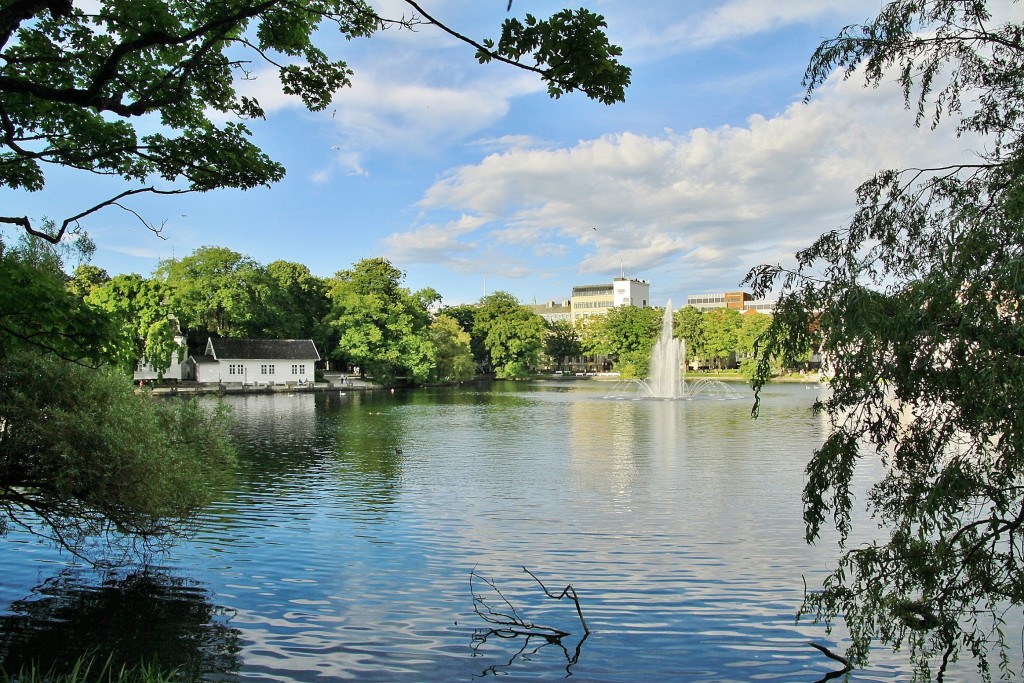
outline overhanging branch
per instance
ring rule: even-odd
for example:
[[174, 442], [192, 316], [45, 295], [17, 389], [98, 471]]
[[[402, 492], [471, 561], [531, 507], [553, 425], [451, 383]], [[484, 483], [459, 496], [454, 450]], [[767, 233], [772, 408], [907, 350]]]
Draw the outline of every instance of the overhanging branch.
[[105, 208], [115, 206], [134, 215], [146, 228], [160, 237], [165, 224], [158, 227], [146, 221], [138, 212], [121, 204], [120, 200], [132, 196], [145, 193], [150, 193], [160, 195], [173, 195], [189, 193], [195, 191], [188, 189], [163, 190], [151, 186], [143, 188], [137, 188], [124, 191], [113, 197], [99, 203], [62, 221], [61, 226], [56, 232], [50, 232], [34, 228], [31, 221], [27, 216], [19, 217], [12, 217], [0, 216], [0, 223], [6, 223], [20, 226], [29, 234], [53, 244], [58, 244], [65, 235], [72, 230], [72, 225], [77, 226], [77, 222], [81, 219]]
[[439, 21], [426, 12], [413, 0], [404, 0], [422, 16], [431, 23], [458, 40], [467, 44], [486, 54], [492, 59], [528, 71], [538, 74], [545, 78], [550, 78], [549, 71], [507, 58], [486, 47], [482, 44], [458, 32]]

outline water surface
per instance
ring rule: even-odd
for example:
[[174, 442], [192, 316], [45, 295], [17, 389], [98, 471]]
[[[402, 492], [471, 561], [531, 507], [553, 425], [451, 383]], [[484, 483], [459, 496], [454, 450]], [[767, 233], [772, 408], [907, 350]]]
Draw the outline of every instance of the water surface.
[[[750, 420], [750, 400], [645, 401], [612, 399], [601, 382], [543, 382], [400, 392], [231, 396], [242, 452], [236, 478], [203, 517], [196, 535], [147, 565], [103, 573], [80, 566], [21, 532], [0, 543], [0, 662], [13, 669], [26, 659], [72, 657], [92, 646], [127, 660], [149, 657], [214, 680], [467, 681], [496, 674], [528, 680], [637, 681], [815, 681], [836, 667], [807, 642], [836, 646], [820, 627], [795, 621], [805, 578], [813, 586], [834, 562], [835, 547], [826, 541], [813, 548], [804, 544], [800, 502], [804, 466], [826, 427], [809, 409], [818, 387], [787, 384], [767, 389], [760, 419]], [[496, 637], [474, 611], [469, 578], [473, 571], [494, 583], [525, 619], [571, 632], [560, 641]], [[572, 583], [591, 634], [585, 635], [571, 602], [547, 600], [524, 566], [555, 592]], [[905, 674], [898, 661], [881, 653], [874, 668], [857, 674], [856, 681], [894, 680]]]

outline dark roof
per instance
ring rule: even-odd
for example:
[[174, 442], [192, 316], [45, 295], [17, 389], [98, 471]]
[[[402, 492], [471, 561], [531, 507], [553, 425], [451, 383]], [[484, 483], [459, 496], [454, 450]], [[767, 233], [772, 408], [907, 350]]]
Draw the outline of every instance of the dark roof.
[[219, 360], [236, 359], [319, 360], [320, 356], [312, 340], [307, 339], [303, 340], [288, 339], [284, 340], [225, 338], [211, 338], [209, 343], [212, 347], [214, 356]]

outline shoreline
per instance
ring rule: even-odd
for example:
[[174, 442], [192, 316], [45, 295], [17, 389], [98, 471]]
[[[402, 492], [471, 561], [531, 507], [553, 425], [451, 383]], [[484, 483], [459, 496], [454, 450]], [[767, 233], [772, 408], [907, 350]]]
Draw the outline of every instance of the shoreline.
[[[362, 392], [394, 389], [398, 386], [376, 384], [365, 379], [347, 378], [344, 383], [339, 374], [326, 380], [303, 385], [293, 383], [264, 384], [260, 385], [233, 383], [207, 383], [185, 382], [174, 384], [149, 385], [135, 390], [140, 392], [147, 391], [155, 396], [176, 396], [302, 393], [358, 391]], [[532, 377], [526, 381], [548, 381], [557, 380], [580, 381], [622, 381], [618, 375], [611, 373], [601, 373], [589, 375], [539, 375]], [[687, 374], [684, 381], [694, 381], [705, 379], [749, 384], [748, 380], [739, 374], [729, 373], [702, 373], [692, 372]], [[817, 384], [822, 382], [819, 373], [808, 373], [804, 375], [790, 375], [773, 378], [769, 383], [792, 383]], [[449, 385], [445, 384], [428, 384], [400, 387], [404, 389]]]

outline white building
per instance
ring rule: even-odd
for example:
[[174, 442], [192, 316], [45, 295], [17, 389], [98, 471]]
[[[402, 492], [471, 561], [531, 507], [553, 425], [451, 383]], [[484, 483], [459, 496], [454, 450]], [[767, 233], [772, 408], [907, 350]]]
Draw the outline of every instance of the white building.
[[571, 323], [571, 303], [568, 299], [560, 302], [550, 301], [543, 304], [534, 304], [528, 307], [534, 312], [550, 323], [561, 322]]
[[[186, 340], [183, 335], [177, 334], [174, 338], [178, 350], [172, 352], [170, 365], [161, 378], [169, 380], [179, 380], [186, 379], [186, 367], [185, 363], [188, 352]], [[154, 381], [160, 379], [159, 374], [150, 363], [140, 362], [133, 374], [134, 381]]]
[[202, 383], [239, 383], [245, 385], [312, 385], [315, 379], [315, 363], [321, 359], [313, 340], [270, 340], [227, 338], [209, 338], [203, 355], [191, 356], [189, 360], [194, 367], [195, 380]]
[[572, 325], [593, 316], [603, 315], [615, 307], [631, 305], [642, 308], [650, 305], [650, 285], [647, 281], [621, 277], [617, 277], [610, 284], [574, 286], [570, 302]]
[[622, 277], [614, 278], [613, 284], [614, 288], [614, 296], [613, 301], [615, 307], [633, 305], [642, 308], [649, 306], [650, 302], [650, 283], [644, 280], [638, 280]]

